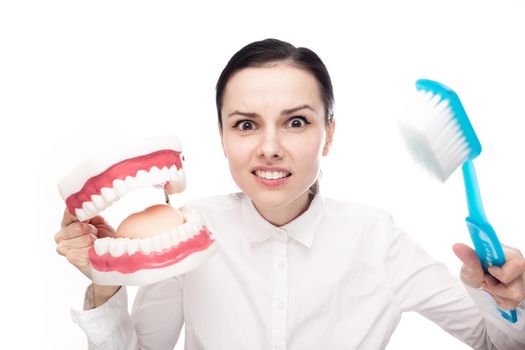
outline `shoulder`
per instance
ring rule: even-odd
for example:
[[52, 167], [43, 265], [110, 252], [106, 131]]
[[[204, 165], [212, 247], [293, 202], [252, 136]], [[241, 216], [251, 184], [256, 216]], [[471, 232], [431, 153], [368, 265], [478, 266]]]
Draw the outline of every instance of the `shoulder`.
[[349, 240], [355, 244], [362, 246], [372, 246], [379, 247], [389, 244], [392, 240], [396, 230], [394, 221], [390, 212], [382, 208], [371, 205], [359, 203], [354, 203], [325, 197], [324, 202], [323, 228], [328, 231], [342, 236], [341, 239]]
[[348, 220], [362, 220], [372, 222], [392, 221], [392, 215], [385, 209], [366, 204], [349, 202], [329, 197], [324, 197], [324, 206], [325, 216], [331, 218], [342, 218]]

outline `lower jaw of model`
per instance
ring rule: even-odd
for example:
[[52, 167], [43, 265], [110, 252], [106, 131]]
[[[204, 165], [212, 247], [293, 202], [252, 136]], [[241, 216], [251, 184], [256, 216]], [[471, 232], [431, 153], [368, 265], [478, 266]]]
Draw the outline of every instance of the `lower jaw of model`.
[[[193, 270], [215, 253], [214, 237], [207, 229], [198, 213], [188, 208], [180, 208], [180, 211], [168, 205], [163, 204], [153, 206], [141, 212], [132, 214], [121, 223], [114, 236], [96, 239], [93, 246], [89, 251], [89, 258], [93, 283], [101, 285], [142, 285], [154, 283]], [[99, 158], [94, 156], [58, 184], [60, 192], [66, 203], [68, 210], [84, 222], [95, 216], [130, 192], [143, 187], [163, 185], [182, 193], [185, 187], [185, 175], [183, 169], [181, 152], [175, 137], [166, 139], [146, 142], [130, 158], [130, 151], [125, 152], [127, 157], [122, 161], [122, 152], [114, 151]]]

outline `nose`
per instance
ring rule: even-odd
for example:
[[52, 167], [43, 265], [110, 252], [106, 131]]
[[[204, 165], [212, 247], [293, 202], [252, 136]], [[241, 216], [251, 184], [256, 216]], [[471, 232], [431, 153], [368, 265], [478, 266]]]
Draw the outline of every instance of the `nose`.
[[278, 159], [282, 158], [283, 152], [281, 143], [280, 138], [277, 131], [270, 128], [263, 133], [258, 147], [257, 154], [259, 157], [267, 159]]

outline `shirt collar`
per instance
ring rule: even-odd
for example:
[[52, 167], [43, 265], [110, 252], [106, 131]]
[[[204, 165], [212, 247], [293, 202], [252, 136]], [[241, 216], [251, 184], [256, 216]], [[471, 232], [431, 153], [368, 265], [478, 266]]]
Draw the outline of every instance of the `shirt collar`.
[[262, 217], [255, 207], [251, 199], [244, 193], [241, 205], [241, 213], [245, 226], [251, 228], [247, 233], [246, 238], [249, 242], [255, 243], [264, 241], [275, 235], [278, 229], [282, 229], [291, 237], [309, 248], [312, 246], [313, 240], [321, 221], [324, 209], [324, 199], [319, 192], [313, 199], [308, 209], [298, 217], [289, 223], [279, 227], [272, 224]]

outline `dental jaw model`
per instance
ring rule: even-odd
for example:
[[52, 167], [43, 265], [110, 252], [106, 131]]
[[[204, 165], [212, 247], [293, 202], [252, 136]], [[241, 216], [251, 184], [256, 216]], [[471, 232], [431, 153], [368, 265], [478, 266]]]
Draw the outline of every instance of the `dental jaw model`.
[[[153, 205], [141, 212], [132, 214], [120, 224], [114, 236], [97, 239], [89, 252], [89, 257], [93, 282], [102, 285], [142, 285], [154, 283], [195, 269], [215, 252], [214, 238], [203, 224], [199, 215], [196, 211], [186, 208], [175, 209], [168, 204]], [[90, 158], [61, 181], [58, 186], [60, 194], [66, 203], [68, 211], [82, 221], [91, 219], [131, 191], [148, 186], [163, 187], [168, 186], [176, 192], [182, 192], [185, 187], [185, 178], [181, 148], [176, 137], [168, 137], [142, 140], [118, 149], [112, 148]]]

